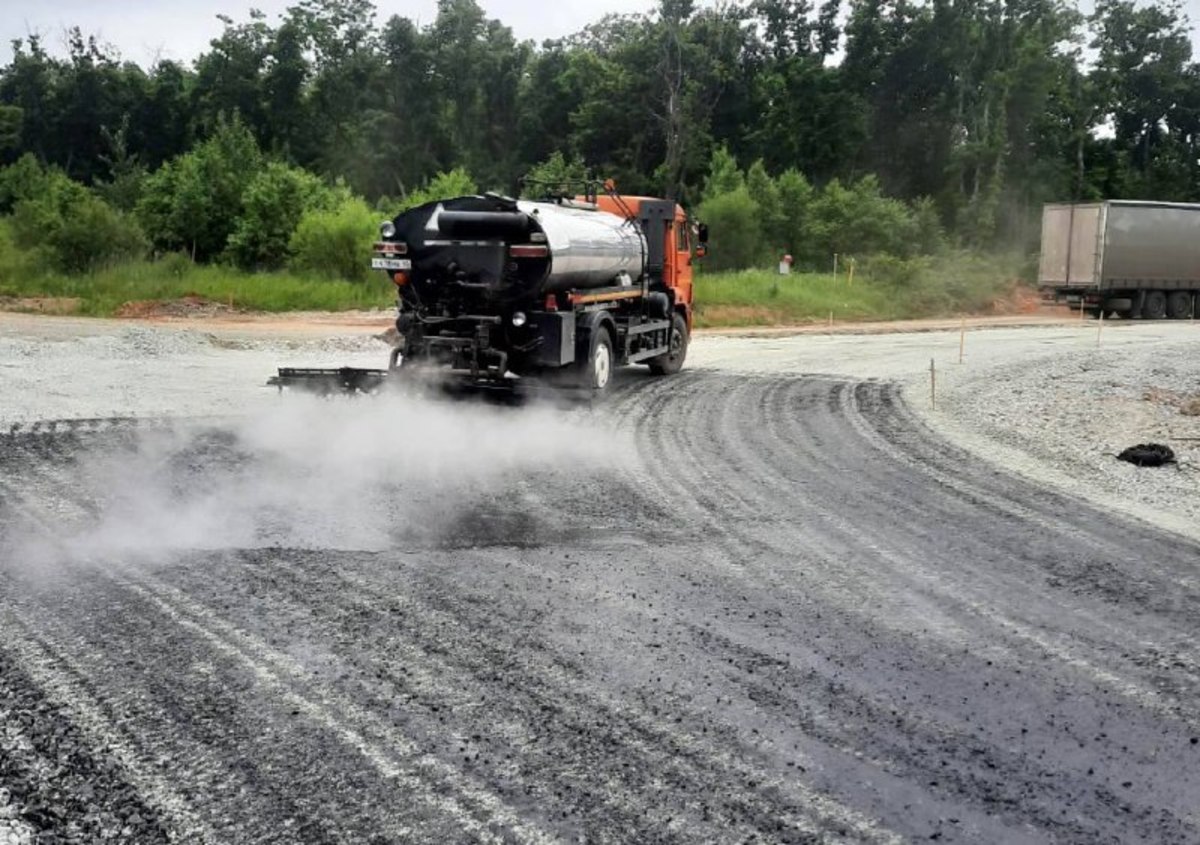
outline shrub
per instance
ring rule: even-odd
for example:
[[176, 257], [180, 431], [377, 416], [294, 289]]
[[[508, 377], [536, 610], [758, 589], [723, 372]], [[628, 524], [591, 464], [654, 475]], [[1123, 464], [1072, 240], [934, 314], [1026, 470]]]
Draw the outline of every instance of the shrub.
[[30, 195], [19, 198], [13, 208], [13, 230], [17, 246], [28, 250], [46, 246], [56, 234], [73, 211], [87, 201], [90, 195], [86, 187], [72, 180], [59, 170], [51, 169], [42, 172], [38, 183]]
[[942, 252], [946, 246], [945, 235], [940, 216], [934, 201], [928, 197], [921, 197], [912, 203], [912, 215], [916, 250], [920, 253], [932, 255]]
[[72, 207], [49, 237], [47, 243], [57, 268], [67, 273], [90, 272], [121, 261], [145, 257], [149, 244], [135, 221], [130, 215], [113, 208], [97, 197], [89, 194], [83, 201]]
[[187, 255], [177, 252], [172, 252], [164, 255], [155, 262], [157, 269], [165, 276], [177, 279], [183, 278], [196, 267]]
[[12, 203], [11, 231], [12, 245], [27, 252], [36, 251], [36, 259], [65, 272], [87, 272], [123, 259], [139, 257], [145, 253], [147, 245], [143, 234], [132, 218], [110, 206], [83, 185], [70, 179], [64, 172], [55, 168], [44, 168], [30, 155], [0, 172], [0, 191], [4, 200]]
[[303, 170], [278, 162], [272, 162], [256, 175], [247, 187], [242, 199], [243, 211], [228, 242], [228, 253], [238, 265], [247, 269], [278, 269], [288, 262], [290, 241], [304, 213], [312, 209], [327, 208], [333, 204], [333, 193], [316, 177]]
[[878, 254], [863, 261], [863, 274], [873, 281], [902, 291], [914, 288], [919, 284], [929, 268], [928, 262], [922, 259], [903, 259], [892, 255]]
[[12, 219], [14, 238], [17, 246], [27, 250], [37, 249], [56, 269], [66, 272], [90, 271], [122, 259], [138, 257], [145, 253], [147, 244], [142, 232], [131, 217], [114, 209], [82, 185], [71, 180], [59, 170], [45, 171], [39, 195], [16, 202]]
[[710, 228], [710, 250], [706, 265], [714, 271], [762, 266], [768, 257], [764, 247], [764, 234], [759, 206], [750, 195], [744, 185], [731, 192], [717, 195], [705, 201], [699, 209], [699, 216]]
[[370, 277], [369, 259], [371, 246], [377, 235], [377, 215], [362, 199], [346, 197], [332, 210], [315, 209], [304, 214], [290, 240], [289, 248], [292, 254], [291, 267], [297, 270], [321, 276], [364, 282]]
[[45, 192], [49, 176], [48, 172], [32, 153], [26, 153], [11, 165], [0, 169], [0, 213], [10, 212], [19, 201], [37, 198]]

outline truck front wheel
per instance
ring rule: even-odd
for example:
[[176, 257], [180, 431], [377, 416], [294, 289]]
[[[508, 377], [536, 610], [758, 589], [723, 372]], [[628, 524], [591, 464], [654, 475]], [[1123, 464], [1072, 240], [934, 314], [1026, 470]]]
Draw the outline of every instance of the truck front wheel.
[[668, 375], [676, 373], [681, 369], [684, 363], [689, 343], [689, 334], [686, 320], [681, 313], [676, 312], [673, 316], [669, 344], [669, 351], [665, 354], [649, 361], [649, 369], [656, 375]]
[[581, 388], [598, 393], [606, 391], [611, 381], [615, 362], [611, 332], [601, 325], [592, 331], [589, 346], [589, 355], [578, 371], [578, 384]]

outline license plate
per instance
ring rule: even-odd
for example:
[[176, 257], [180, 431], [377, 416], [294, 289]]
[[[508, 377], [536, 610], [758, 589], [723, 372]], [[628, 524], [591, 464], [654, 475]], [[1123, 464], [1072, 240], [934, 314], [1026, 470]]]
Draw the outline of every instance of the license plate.
[[412, 266], [411, 259], [386, 258], [376, 257], [371, 260], [371, 269], [382, 270], [410, 270]]

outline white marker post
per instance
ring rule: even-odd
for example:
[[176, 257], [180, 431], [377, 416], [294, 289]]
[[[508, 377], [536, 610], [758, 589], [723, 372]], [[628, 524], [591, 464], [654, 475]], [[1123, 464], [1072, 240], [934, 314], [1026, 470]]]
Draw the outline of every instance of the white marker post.
[[936, 411], [936, 376], [935, 363], [933, 358], [931, 358], [930, 366], [931, 386], [931, 409]]

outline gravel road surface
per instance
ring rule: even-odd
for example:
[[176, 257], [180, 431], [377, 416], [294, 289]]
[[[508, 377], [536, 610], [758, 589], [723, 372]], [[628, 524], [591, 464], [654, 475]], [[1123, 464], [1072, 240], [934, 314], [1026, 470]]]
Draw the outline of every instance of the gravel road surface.
[[[957, 357], [958, 334], [698, 340], [689, 370], [667, 380], [630, 372], [601, 407], [403, 401], [315, 402], [245, 386], [276, 362], [378, 363], [372, 342], [253, 341], [142, 329], [69, 330], [55, 340], [1, 332], [0, 539], [0, 842], [1073, 842], [1200, 841], [1200, 556], [1195, 537], [1063, 489], [1087, 466], [1062, 461], [1038, 484], [1021, 434], [981, 454], [997, 438], [975, 419], [985, 368], [1054, 368], [1091, 353], [1078, 328], [980, 331], [961, 373], [946, 376], [946, 409], [920, 408], [921, 370]], [[1105, 340], [1117, 349], [1179, 348], [1186, 328], [1132, 327]], [[1139, 481], [1128, 509], [1149, 508], [1151, 484]], [[1001, 467], [1010, 453], [1027, 456], [1015, 472]]]

